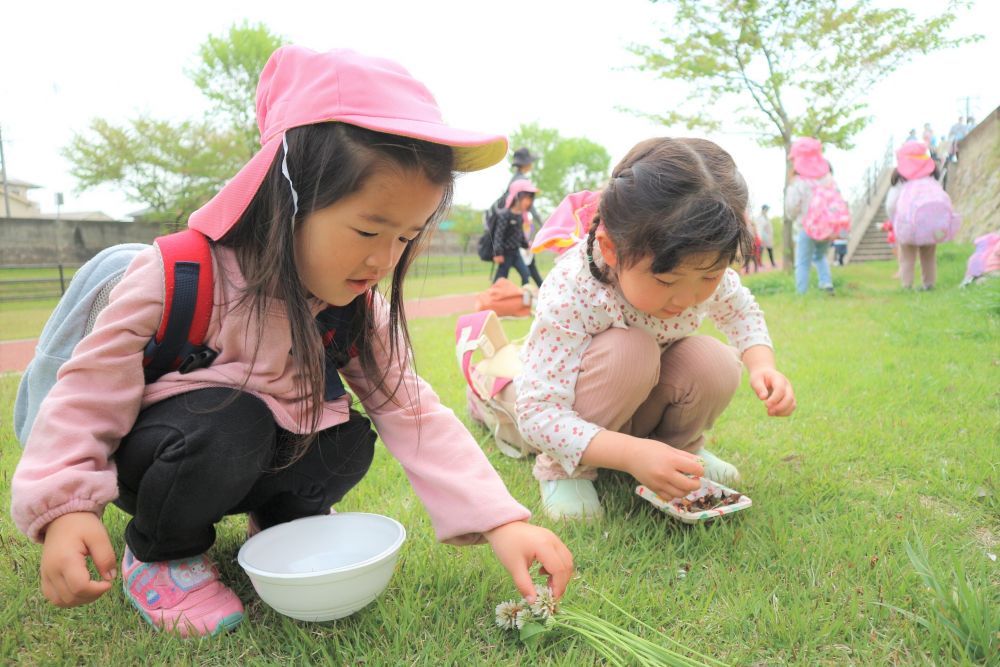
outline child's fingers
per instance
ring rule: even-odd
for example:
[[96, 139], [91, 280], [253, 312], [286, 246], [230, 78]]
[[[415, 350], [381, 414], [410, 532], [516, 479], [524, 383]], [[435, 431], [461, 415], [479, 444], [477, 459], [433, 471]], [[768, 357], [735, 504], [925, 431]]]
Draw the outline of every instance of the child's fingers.
[[84, 543], [92, 560], [101, 576], [108, 580], [113, 579], [117, 572], [116, 568], [117, 558], [114, 549], [102, 525], [100, 530], [83, 536]]
[[518, 590], [521, 594], [529, 603], [534, 602], [536, 598], [536, 593], [533, 580], [526, 564], [519, 562], [508, 568], [515, 585]]
[[702, 477], [704, 474], [704, 469], [702, 460], [698, 457], [694, 455], [690, 455], [690, 457], [684, 458], [677, 462], [676, 466], [677, 470], [684, 474], [696, 477]]
[[109, 590], [112, 584], [107, 581], [94, 581], [90, 578], [90, 574], [85, 566], [71, 568], [63, 572], [61, 577], [55, 583], [57, 594], [61, 602], [60, 606], [75, 606], [92, 602]]
[[560, 542], [540, 550], [536, 557], [542, 566], [541, 571], [548, 576], [548, 584], [556, 599], [560, 598], [564, 593], [574, 569], [572, 556], [568, 549]]
[[762, 375], [758, 375], [751, 378], [750, 383], [751, 389], [753, 390], [760, 400], [766, 400], [771, 393], [771, 389], [766, 377]]
[[796, 402], [793, 394], [790, 392], [783, 396], [782, 400], [775, 405], [769, 408], [769, 414], [776, 416], [788, 416], [793, 412], [796, 406]]

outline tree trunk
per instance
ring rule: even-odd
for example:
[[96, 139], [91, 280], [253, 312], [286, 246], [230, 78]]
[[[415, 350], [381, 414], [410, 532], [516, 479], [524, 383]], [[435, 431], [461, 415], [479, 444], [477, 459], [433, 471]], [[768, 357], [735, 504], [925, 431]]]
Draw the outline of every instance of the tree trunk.
[[[783, 240], [782, 267], [785, 272], [789, 274], [794, 273], [794, 257], [793, 222], [785, 211], [787, 210], [783, 202], [783, 223], [782, 232]], [[790, 145], [786, 145], [785, 150], [786, 159], [785, 189], [786, 194], [792, 178], [792, 172], [789, 161], [790, 157]]]

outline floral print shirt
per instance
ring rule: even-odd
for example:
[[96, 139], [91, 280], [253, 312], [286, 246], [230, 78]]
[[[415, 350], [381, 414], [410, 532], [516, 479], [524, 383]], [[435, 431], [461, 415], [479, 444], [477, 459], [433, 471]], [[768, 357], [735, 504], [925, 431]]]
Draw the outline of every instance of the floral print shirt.
[[515, 380], [517, 390], [516, 411], [520, 433], [527, 441], [552, 457], [571, 475], [590, 441], [602, 428], [583, 419], [574, 411], [575, 387], [583, 355], [592, 337], [611, 328], [639, 327], [650, 333], [663, 349], [681, 338], [696, 332], [707, 316], [741, 353], [755, 345], [772, 346], [762, 311], [749, 290], [741, 284], [738, 273], [730, 268], [711, 297], [671, 318], [661, 319], [642, 313], [629, 304], [616, 286], [598, 281], [590, 273], [585, 256], [585, 244], [580, 243], [566, 251], [546, 278], [540, 290], [535, 319], [521, 352], [522, 372]]

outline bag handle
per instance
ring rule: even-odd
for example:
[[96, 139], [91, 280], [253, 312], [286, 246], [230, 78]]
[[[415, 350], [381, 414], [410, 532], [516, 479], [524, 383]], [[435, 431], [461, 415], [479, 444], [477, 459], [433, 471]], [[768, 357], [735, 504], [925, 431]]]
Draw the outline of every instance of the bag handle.
[[468, 385], [480, 399], [486, 401], [499, 393], [505, 386], [511, 382], [512, 378], [494, 378], [492, 386], [488, 387], [477, 386], [471, 375], [471, 359], [474, 352], [479, 351], [486, 358], [492, 358], [505, 343], [495, 339], [497, 331], [503, 333], [495, 312], [491, 310], [485, 310], [459, 317], [456, 323], [456, 356]]

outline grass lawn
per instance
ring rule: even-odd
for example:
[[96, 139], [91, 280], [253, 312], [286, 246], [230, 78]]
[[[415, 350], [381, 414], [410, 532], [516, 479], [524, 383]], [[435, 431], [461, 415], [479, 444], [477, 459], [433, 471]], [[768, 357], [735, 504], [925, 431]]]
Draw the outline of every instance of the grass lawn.
[[[564, 600], [648, 636], [646, 631], [618, 615], [598, 594], [614, 599], [631, 614], [694, 648], [732, 665], [1000, 664], [1000, 467], [1000, 284], [957, 290], [970, 246], [945, 246], [939, 253], [939, 288], [929, 293], [900, 291], [886, 262], [835, 268], [836, 295], [794, 295], [790, 276], [771, 273], [748, 278], [767, 314], [781, 369], [793, 382], [800, 407], [790, 419], [771, 419], [745, 384], [710, 435], [710, 448], [740, 467], [753, 508], [714, 524], [690, 527], [676, 522], [632, 494], [634, 482], [607, 474], [597, 484], [608, 516], [592, 523], [555, 524], [538, 515], [536, 522], [553, 528], [574, 552], [578, 572]], [[342, 621], [312, 625], [283, 618], [259, 602], [234, 558], [246, 531], [243, 519], [231, 516], [221, 526], [213, 554], [248, 608], [248, 618], [232, 635], [189, 643], [153, 633], [130, 607], [118, 586], [91, 606], [64, 610], [49, 605], [40, 595], [37, 577], [39, 550], [14, 531], [7, 512], [0, 513], [0, 664], [147, 664], [603, 665], [600, 655], [576, 639], [552, 642], [533, 652], [493, 625], [493, 606], [517, 593], [487, 547], [457, 548], [436, 544], [427, 518], [396, 462], [380, 447], [371, 473], [339, 508], [384, 513], [402, 522], [410, 533], [388, 591], [368, 608]], [[452, 352], [454, 317], [412, 321], [419, 370], [464, 420], [464, 384]], [[474, 431], [516, 498], [537, 511], [538, 497], [529, 462], [503, 458], [481, 430]], [[6, 501], [19, 450], [6, 419], [2, 423], [0, 493]], [[119, 554], [125, 515], [111, 507], [104, 516]], [[17, 377], [0, 377], [0, 401], [9, 415]], [[504, 322], [512, 338], [527, 331], [527, 320]], [[919, 564], [926, 557], [925, 580], [906, 551], [909, 543]]]
[[[459, 258], [455, 256], [424, 256], [417, 259], [406, 282], [404, 293], [406, 299], [424, 299], [448, 295], [469, 293], [482, 291], [489, 286], [492, 266], [479, 260], [474, 254]], [[57, 298], [26, 300], [4, 300], [0, 294], [0, 340], [13, 340], [37, 337], [58, 301]], [[51, 278], [55, 270], [32, 269], [0, 269], [0, 279], [14, 280], [29, 277], [40, 277]], [[553, 262], [553, 254], [545, 253], [537, 258], [541, 272], [545, 276]], [[58, 294], [58, 282], [53, 288]], [[458, 273], [460, 261], [462, 273]]]

